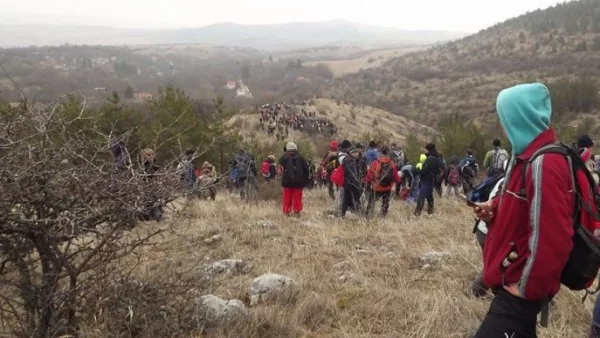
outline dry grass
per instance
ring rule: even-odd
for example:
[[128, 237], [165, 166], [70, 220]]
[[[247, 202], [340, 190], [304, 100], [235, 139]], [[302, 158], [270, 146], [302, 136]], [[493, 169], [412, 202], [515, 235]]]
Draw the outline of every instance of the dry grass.
[[393, 48], [382, 50], [378, 50], [367, 53], [363, 53], [359, 56], [355, 57], [330, 60], [326, 60], [312, 61], [305, 64], [309, 66], [315, 66], [319, 64], [325, 64], [331, 70], [335, 77], [341, 77], [348, 74], [354, 73], [383, 65], [387, 61], [393, 58], [398, 57], [407, 53], [423, 50], [427, 48], [427, 46], [418, 46], [414, 47], [405, 47]]
[[[162, 249], [145, 253], [144, 260], [135, 273], [140, 280], [151, 282], [170, 278], [197, 279], [197, 287], [203, 295], [211, 293], [224, 298], [238, 298], [247, 301], [247, 293], [252, 279], [264, 273], [271, 272], [291, 276], [302, 286], [296, 302], [260, 306], [251, 310], [249, 319], [236, 328], [211, 332], [213, 337], [466, 337], [484, 316], [491, 299], [475, 300], [465, 295], [468, 284], [480, 268], [480, 252], [471, 233], [472, 217], [468, 209], [457, 202], [445, 200], [439, 202], [435, 217], [410, 220], [411, 208], [394, 200], [388, 219], [368, 221], [358, 219], [336, 220], [323, 216], [323, 212], [331, 204], [323, 190], [306, 193], [304, 214], [299, 220], [282, 217], [278, 202], [261, 202], [257, 204], [244, 204], [235, 197], [225, 193], [220, 195], [215, 202], [195, 202], [172, 219], [173, 231], [165, 237]], [[540, 338], [584, 337], [590, 318], [592, 299], [582, 306], [579, 294], [562, 291], [551, 313], [550, 329], [540, 330]], [[226, 258], [244, 259], [253, 265], [249, 273], [223, 277], [207, 283], [198, 269], [211, 262]], [[451, 256], [438, 265], [423, 270], [419, 264], [419, 256], [431, 250], [447, 251]], [[203, 240], [215, 234], [222, 234], [223, 240], [209, 245]], [[276, 223], [274, 228], [262, 228], [255, 224], [263, 219]]]

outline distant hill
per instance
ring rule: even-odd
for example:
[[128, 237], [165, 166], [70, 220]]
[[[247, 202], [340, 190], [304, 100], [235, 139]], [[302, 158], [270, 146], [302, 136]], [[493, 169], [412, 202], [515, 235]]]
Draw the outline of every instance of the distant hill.
[[247, 47], [266, 50], [276, 50], [295, 49], [319, 46], [353, 44], [388, 45], [393, 44], [398, 45], [429, 44], [446, 41], [464, 36], [464, 33], [437, 31], [407, 31], [352, 23], [342, 20], [322, 22], [311, 22], [265, 25], [244, 25], [229, 23], [216, 24], [199, 28], [179, 29], [124, 29], [93, 26], [0, 25], [0, 47], [12, 47], [70, 44], [107, 45], [125, 45], [196, 43], [212, 44]]
[[[544, 10], [538, 10], [507, 21], [460, 40], [394, 58], [377, 67], [337, 79], [331, 87], [328, 94], [344, 100], [373, 106], [403, 115], [432, 126], [445, 114], [459, 112], [486, 124], [495, 110], [495, 97], [502, 88], [521, 82], [540, 81], [554, 85], [558, 80], [588, 78], [585, 83], [597, 84], [595, 78], [600, 75], [600, 0], [582, 0], [560, 4]], [[585, 113], [596, 110], [598, 105], [588, 105], [583, 109]], [[577, 111], [580, 107], [561, 107], [554, 110]], [[554, 90], [555, 97], [562, 95], [562, 91]]]

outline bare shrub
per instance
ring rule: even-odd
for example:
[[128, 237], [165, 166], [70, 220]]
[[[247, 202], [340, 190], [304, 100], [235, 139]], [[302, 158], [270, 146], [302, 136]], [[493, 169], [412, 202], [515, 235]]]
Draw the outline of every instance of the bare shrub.
[[178, 176], [166, 166], [152, 167], [152, 171], [127, 168], [116, 170], [111, 151], [111, 138], [98, 130], [94, 117], [85, 112], [85, 105], [78, 111], [68, 110], [61, 100], [50, 106], [29, 106], [24, 104], [20, 108], [2, 112], [0, 123], [0, 184], [2, 188], [0, 199], [0, 283], [4, 286], [0, 296], [0, 315], [3, 322], [13, 324], [6, 328], [11, 335], [25, 337], [43, 337], [77, 334], [81, 312], [79, 305], [97, 286], [99, 281], [111, 275], [117, 268], [112, 263], [130, 254], [133, 250], [149, 243], [151, 239], [163, 230], [155, 229], [125, 238], [123, 234], [135, 226], [138, 216], [156, 208], [173, 199], [178, 186]]

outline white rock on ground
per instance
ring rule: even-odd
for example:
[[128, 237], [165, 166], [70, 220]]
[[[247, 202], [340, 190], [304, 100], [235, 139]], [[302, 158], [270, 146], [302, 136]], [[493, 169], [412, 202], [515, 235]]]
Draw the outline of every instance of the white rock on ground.
[[209, 244], [214, 244], [212, 243], [218, 242], [222, 240], [222, 236], [217, 234], [211, 237], [204, 239], [204, 243]]
[[230, 300], [225, 300], [212, 295], [201, 296], [198, 302], [197, 309], [198, 318], [200, 326], [215, 326], [229, 323], [246, 315], [246, 309], [242, 301], [236, 299]]
[[427, 265], [427, 264], [431, 265], [438, 264], [444, 259], [450, 257], [450, 253], [448, 252], [431, 251], [422, 255], [420, 258], [422, 265]]
[[206, 268], [207, 272], [214, 274], [222, 274], [243, 273], [247, 273], [249, 268], [247, 263], [239, 259], [226, 259], [214, 263]]
[[267, 302], [279, 299], [284, 301], [293, 299], [297, 292], [297, 283], [289, 277], [277, 274], [265, 274], [254, 279], [250, 288], [251, 306], [256, 306], [260, 301]]
[[271, 221], [265, 220], [261, 220], [256, 223], [256, 226], [264, 228], [274, 228], [275, 226], [275, 224]]

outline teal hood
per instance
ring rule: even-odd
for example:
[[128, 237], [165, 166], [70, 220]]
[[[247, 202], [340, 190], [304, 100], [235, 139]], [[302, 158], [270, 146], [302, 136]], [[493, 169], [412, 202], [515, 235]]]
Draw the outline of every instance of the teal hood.
[[551, 115], [551, 104], [550, 93], [547, 87], [540, 83], [534, 83], [532, 84], [521, 84], [501, 91], [498, 96], [496, 106], [499, 119], [505, 131], [512, 146], [513, 154], [520, 155], [536, 137], [549, 128]]

